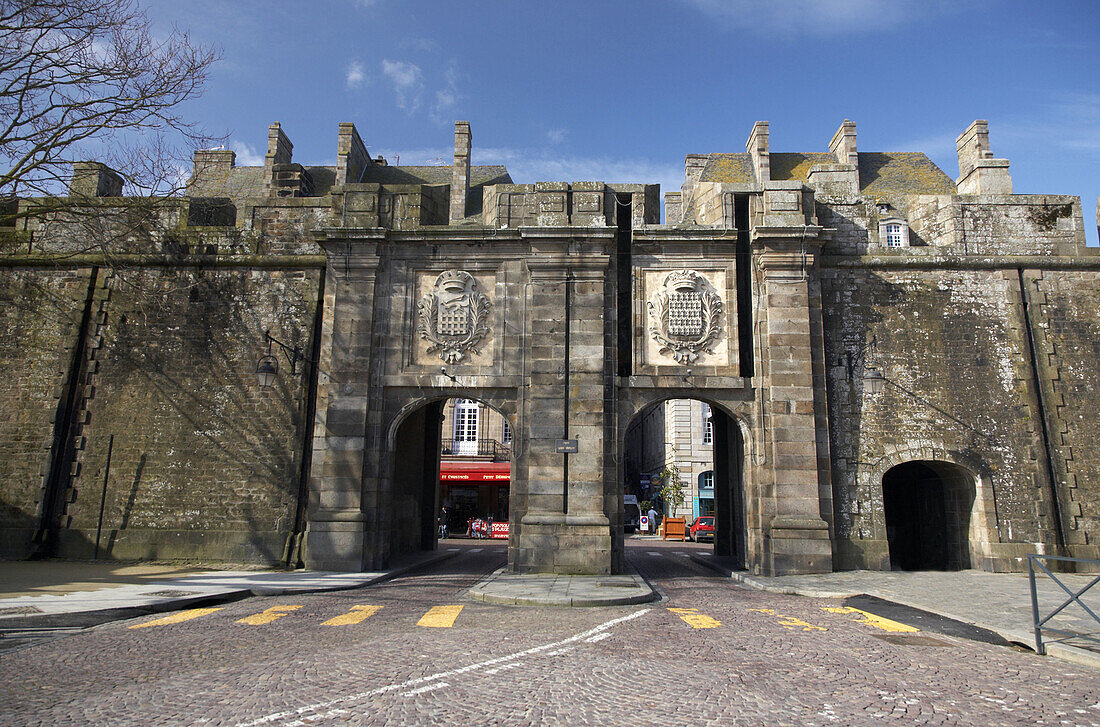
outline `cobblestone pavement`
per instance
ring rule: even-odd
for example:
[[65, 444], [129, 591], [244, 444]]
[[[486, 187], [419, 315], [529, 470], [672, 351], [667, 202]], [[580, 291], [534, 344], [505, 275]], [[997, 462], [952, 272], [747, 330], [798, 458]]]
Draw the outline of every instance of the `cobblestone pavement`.
[[421, 573], [363, 589], [288, 597], [252, 598], [200, 612], [193, 611], [114, 622], [0, 656], [0, 723], [7, 725], [109, 724], [300, 725], [523, 724], [862, 725], [893, 718], [916, 724], [985, 725], [1100, 725], [1100, 672], [988, 644], [906, 630], [906, 626], [846, 608], [838, 601], [772, 594], [744, 589], [690, 561], [693, 544], [630, 540], [628, 558], [670, 600], [643, 605], [593, 609], [501, 606], [465, 600], [461, 592], [505, 561], [503, 545], [468, 543], [457, 557]]

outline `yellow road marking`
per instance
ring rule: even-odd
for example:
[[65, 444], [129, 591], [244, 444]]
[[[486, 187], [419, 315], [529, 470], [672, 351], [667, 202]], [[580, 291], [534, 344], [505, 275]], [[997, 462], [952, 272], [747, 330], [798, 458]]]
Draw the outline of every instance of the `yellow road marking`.
[[271, 607], [259, 613], [237, 620], [237, 623], [252, 625], [266, 625], [303, 607], [299, 605], [281, 605]]
[[860, 624], [869, 626], [893, 633], [917, 633], [920, 629], [858, 609], [850, 607], [823, 607], [824, 611], [839, 614], [857, 614], [861, 617], [855, 621]]
[[462, 605], [450, 605], [446, 606], [437, 606], [433, 607], [418, 621], [417, 625], [424, 627], [447, 628], [452, 627], [463, 607]]
[[321, 625], [339, 626], [359, 624], [380, 610], [383, 606], [367, 605], [357, 605], [351, 607], [350, 612], [335, 617], [323, 622]]
[[699, 613], [697, 609], [689, 608], [668, 608], [669, 611], [677, 614], [684, 621], [696, 629], [709, 628], [714, 628], [720, 626], [721, 622], [707, 615]]
[[221, 610], [225, 607], [212, 607], [210, 608], [199, 608], [186, 610], [175, 613], [171, 615], [137, 625], [129, 626], [128, 629], [135, 629], [180, 623], [212, 613]]
[[762, 613], [768, 615], [777, 617], [777, 623], [784, 628], [788, 630], [793, 630], [800, 627], [802, 631], [827, 631], [826, 628], [814, 625], [807, 622], [796, 617], [776, 613], [773, 609], [760, 608], [758, 609], [748, 609], [749, 611]]

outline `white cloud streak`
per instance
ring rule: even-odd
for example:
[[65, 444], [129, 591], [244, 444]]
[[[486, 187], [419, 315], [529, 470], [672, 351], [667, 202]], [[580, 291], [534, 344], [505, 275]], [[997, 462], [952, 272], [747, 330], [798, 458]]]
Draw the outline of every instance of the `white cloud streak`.
[[423, 81], [423, 74], [419, 66], [408, 62], [385, 59], [382, 62], [382, 74], [392, 83], [396, 96], [396, 103], [399, 108], [411, 114], [415, 112], [421, 104], [421, 98], [424, 86]]
[[945, 0], [787, 0], [768, 2], [757, 0], [680, 0], [685, 4], [727, 27], [762, 34], [836, 36], [893, 29], [914, 21], [957, 11], [969, 3], [959, 0], [952, 2]]
[[350, 89], [358, 88], [363, 85], [367, 79], [365, 69], [362, 63], [357, 60], [353, 60], [347, 65], [345, 80], [346, 86]]
[[231, 143], [231, 148], [236, 154], [235, 164], [239, 166], [264, 166], [265, 155], [257, 152], [252, 146], [240, 141], [235, 141]]

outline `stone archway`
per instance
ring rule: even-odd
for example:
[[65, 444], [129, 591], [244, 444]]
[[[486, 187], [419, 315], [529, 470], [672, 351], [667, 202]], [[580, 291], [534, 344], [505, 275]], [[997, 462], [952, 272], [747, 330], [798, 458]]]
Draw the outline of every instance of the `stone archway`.
[[[964, 539], [969, 553], [968, 558], [960, 548], [956, 562], [970, 564], [963, 566], [991, 570], [1002, 549], [994, 488], [991, 475], [982, 461], [972, 456], [929, 443], [918, 446], [894, 449], [860, 472], [860, 485], [869, 492], [882, 492], [883, 479], [890, 470], [910, 462], [931, 463], [952, 482], [952, 493], [964, 485], [974, 494], [965, 498], [970, 504], [968, 517], [960, 511], [955, 517], [966, 522], [965, 534], [960, 531], [958, 537]], [[878, 507], [874, 513], [874, 533], [878, 548], [875, 552], [880, 568], [888, 570], [891, 566], [884, 508]]]
[[[656, 416], [665, 417], [657, 408], [669, 409], [677, 402], [691, 402], [689, 418], [699, 427], [686, 426], [682, 421], [674, 423], [680, 438], [689, 437], [700, 452], [693, 452], [688, 459], [710, 459], [704, 470], [712, 474], [715, 527], [714, 553], [733, 558], [743, 568], [762, 559], [757, 547], [762, 538], [750, 536], [749, 521], [757, 522], [756, 504], [747, 492], [747, 427], [742, 419], [709, 397], [699, 396], [697, 392], [685, 392], [677, 395], [662, 395], [640, 404], [624, 421], [619, 442], [618, 513], [613, 520], [622, 538], [622, 504], [625, 493], [633, 490], [640, 498], [643, 493], [637, 492], [641, 470], [655, 468], [635, 461], [638, 436], [648, 428], [648, 419]], [[704, 420], [694, 403], [706, 405], [710, 410], [710, 425], [709, 438], [704, 433]], [[664, 440], [640, 445], [652, 453], [652, 446], [664, 447]]]
[[882, 477], [883, 510], [891, 567], [898, 570], [958, 570], [972, 567], [971, 521], [976, 494], [977, 477], [959, 465], [933, 460], [903, 462], [889, 469]]

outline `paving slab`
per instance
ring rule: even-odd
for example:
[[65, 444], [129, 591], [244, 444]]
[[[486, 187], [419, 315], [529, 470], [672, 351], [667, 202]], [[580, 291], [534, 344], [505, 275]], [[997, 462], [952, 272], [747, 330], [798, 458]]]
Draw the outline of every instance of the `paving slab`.
[[466, 596], [473, 600], [497, 604], [531, 606], [589, 607], [627, 605], [649, 602], [660, 598], [657, 593], [639, 574], [629, 574], [593, 576], [586, 575], [522, 574], [508, 572], [506, 568], [501, 568], [480, 581], [467, 591]]
[[[945, 571], [854, 571], [770, 577], [752, 575], [738, 569], [733, 561], [708, 554], [692, 554], [693, 560], [728, 576], [739, 583], [763, 591], [820, 598], [849, 598], [865, 595], [923, 610], [991, 631], [1009, 641], [1034, 649], [1035, 644], [1028, 573], [993, 573], [977, 570]], [[1075, 639], [1071, 644], [1052, 642], [1053, 636], [1043, 635], [1048, 654], [1065, 660], [1100, 668], [1100, 646]], [[1072, 604], [1050, 622], [1053, 626], [1077, 633], [1100, 635], [1100, 625], [1076, 604]], [[1037, 578], [1037, 591], [1041, 615], [1045, 615], [1063, 603], [1069, 596], [1048, 577]], [[1056, 574], [1071, 590], [1078, 591], [1093, 581], [1098, 574]], [[1100, 614], [1100, 583], [1082, 596], [1082, 601], [1096, 613]]]

